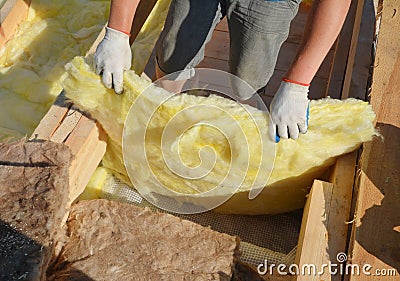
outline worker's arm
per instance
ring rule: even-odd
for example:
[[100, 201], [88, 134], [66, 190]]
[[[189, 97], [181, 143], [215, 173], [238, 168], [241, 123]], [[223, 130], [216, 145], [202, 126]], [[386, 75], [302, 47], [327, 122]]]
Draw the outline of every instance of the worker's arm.
[[307, 97], [309, 85], [337, 37], [343, 24], [350, 6], [351, 0], [315, 0], [306, 25], [303, 42], [295, 59], [292, 65], [286, 74], [285, 78], [275, 96], [271, 104], [271, 116], [272, 122], [270, 128], [271, 135], [275, 138], [277, 132], [280, 137], [298, 139], [299, 132], [306, 133], [308, 125], [307, 120], [308, 97]]
[[97, 73], [102, 75], [102, 81], [107, 88], [112, 88], [112, 86], [117, 94], [122, 93], [123, 89], [123, 72], [131, 67], [132, 56], [129, 41], [130, 32], [134, 15], [139, 1], [125, 0], [112, 0], [111, 3], [109, 20], [105, 35], [103, 39], [98, 46], [94, 58], [95, 68]]
[[130, 34], [132, 24], [135, 12], [137, 8], [139, 0], [112, 0], [111, 3], [109, 19], [108, 23], [108, 27], [112, 28], [116, 30], [121, 31], [127, 34]]

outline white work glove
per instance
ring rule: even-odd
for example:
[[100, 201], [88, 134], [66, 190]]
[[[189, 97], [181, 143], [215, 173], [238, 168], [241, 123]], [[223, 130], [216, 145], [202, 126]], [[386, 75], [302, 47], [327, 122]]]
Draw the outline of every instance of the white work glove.
[[308, 124], [308, 105], [309, 107], [308, 92], [309, 86], [305, 86], [293, 83], [282, 81], [280, 87], [276, 93], [271, 103], [270, 112], [272, 121], [269, 126], [269, 132], [272, 140], [278, 142], [281, 137], [285, 139], [289, 138], [296, 139], [299, 137], [299, 132], [304, 134], [307, 132]]
[[129, 36], [124, 33], [108, 27], [106, 27], [106, 32], [104, 37], [97, 48], [94, 56], [95, 70], [98, 75], [102, 73], [102, 80], [105, 86], [111, 90], [112, 86], [117, 94], [121, 94], [123, 90], [123, 71], [130, 69], [131, 65], [132, 55], [129, 42]]

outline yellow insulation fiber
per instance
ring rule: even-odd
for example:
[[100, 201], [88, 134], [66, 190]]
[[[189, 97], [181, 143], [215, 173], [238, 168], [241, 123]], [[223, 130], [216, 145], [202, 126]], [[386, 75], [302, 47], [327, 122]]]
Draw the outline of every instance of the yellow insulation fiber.
[[[31, 6], [28, 18], [19, 28], [15, 36], [0, 52], [0, 100], [2, 107], [0, 114], [0, 140], [10, 136], [17, 137], [31, 133], [61, 90], [60, 82], [65, 77], [64, 64], [75, 56], [84, 54], [89, 48], [104, 25], [108, 14], [109, 1], [72, 0], [67, 2], [59, 0], [34, 0]], [[251, 201], [247, 199], [249, 184], [254, 176], [257, 165], [251, 165], [239, 192], [218, 209], [225, 212], [251, 214], [286, 212], [303, 206], [306, 193], [313, 179], [322, 173], [323, 169], [332, 164], [335, 156], [348, 152], [358, 147], [361, 142], [370, 140], [374, 132], [372, 122], [375, 116], [368, 104], [360, 101], [348, 100], [344, 102], [329, 100], [324, 100], [311, 103], [310, 131], [296, 142], [291, 140], [281, 141], [276, 147], [276, 158], [275, 167], [267, 186], [257, 198]], [[81, 58], [76, 58], [68, 67], [67, 79], [65, 83], [68, 97], [72, 99], [78, 107], [91, 113], [103, 126], [110, 137], [107, 153], [103, 161], [104, 166], [111, 169], [127, 180], [122, 158], [122, 149], [121, 145], [123, 125], [130, 106], [141, 91], [148, 86], [149, 82], [130, 71], [125, 74], [125, 94], [119, 97], [103, 87], [99, 78]], [[205, 141], [209, 142], [217, 153], [217, 172], [225, 171], [231, 153], [225, 140], [216, 132], [200, 126], [186, 134], [181, 141], [184, 162], [194, 166], [199, 163], [198, 148], [203, 146]], [[134, 59], [133, 66], [137, 73], [142, 72], [162, 26], [170, 0], [159, 1], [140, 33], [133, 46]], [[242, 108], [232, 102], [219, 97], [204, 98], [183, 95], [173, 98], [168, 106], [161, 110], [158, 118], [153, 122], [152, 126], [162, 129], [170, 117], [179, 110], [191, 104], [216, 104], [236, 113], [236, 118], [240, 119]], [[194, 188], [189, 188], [187, 182], [177, 180], [166, 168], [160, 160], [159, 147], [150, 145], [145, 148], [150, 154], [151, 168], [170, 188], [186, 193], [193, 193]], [[209, 190], [220, 178], [222, 173], [214, 173], [209, 181], [195, 182], [198, 190]], [[250, 120], [242, 116], [242, 125], [249, 128], [245, 133], [251, 140], [257, 134]], [[258, 160], [257, 146], [251, 146], [250, 159]], [[106, 177], [107, 171], [102, 168], [96, 173], [102, 176], [97, 179]], [[254, 112], [259, 123], [264, 121], [261, 113]], [[101, 184], [92, 179], [91, 185], [98, 187]], [[154, 134], [153, 139], [159, 139], [160, 135]]]
[[31, 134], [56, 97], [62, 89], [60, 83], [62, 77], [65, 72], [64, 67], [67, 62], [77, 55], [84, 55], [95, 40], [106, 21], [108, 13], [109, 1], [71, 0], [67, 1], [57, 0], [34, 0], [30, 7], [28, 17], [18, 29], [14, 37], [0, 50], [0, 103], [3, 107], [0, 111], [0, 141], [7, 137], [18, 137]]
[[[267, 185], [256, 199], [248, 200], [249, 183], [253, 180], [258, 166], [250, 164], [245, 180], [237, 193], [229, 200], [219, 207], [219, 211], [244, 214], [262, 214], [286, 212], [303, 206], [307, 192], [314, 178], [319, 177], [326, 167], [334, 163], [335, 157], [358, 148], [361, 143], [370, 140], [375, 133], [373, 122], [376, 116], [367, 102], [353, 99], [342, 101], [329, 99], [310, 102], [309, 132], [296, 140], [283, 140], [276, 145], [276, 154], [275, 165]], [[229, 171], [229, 159], [233, 152], [219, 132], [205, 128], [200, 125], [186, 131], [178, 143], [182, 152], [182, 160], [188, 165], [196, 166], [199, 161], [199, 147], [204, 146], [205, 140], [217, 154], [217, 168], [215, 182], [211, 179], [188, 182], [187, 179], [180, 179], [171, 173], [162, 162], [161, 151], [158, 145], [163, 129], [172, 116], [180, 110], [191, 105], [215, 105], [233, 114], [240, 123], [248, 139], [257, 139], [257, 132], [251, 119], [242, 114], [243, 109], [239, 104], [221, 97], [213, 96], [206, 98], [183, 94], [172, 98], [162, 106], [150, 124], [152, 133], [146, 136], [146, 150], [150, 167], [160, 180], [171, 189], [184, 193], [192, 193], [196, 189], [203, 191], [208, 190], [220, 180], [219, 170]], [[150, 85], [149, 81], [139, 77], [132, 71], [126, 71], [124, 78], [124, 95], [116, 95], [102, 85], [100, 78], [81, 57], [77, 57], [67, 65], [67, 78], [63, 84], [67, 97], [71, 99], [78, 108], [88, 112], [100, 122], [109, 136], [108, 150], [103, 161], [104, 166], [111, 169], [126, 179], [126, 172], [122, 159], [122, 136], [124, 123], [130, 107], [141, 92]], [[163, 97], [163, 92], [155, 89], [146, 105], [136, 113], [140, 115], [159, 101], [156, 96]], [[257, 124], [265, 123], [261, 127], [261, 134], [266, 137], [267, 117], [258, 111], [252, 108]], [[259, 150], [250, 145], [250, 158], [257, 162]], [[138, 176], [147, 163], [135, 163]], [[220, 121], [224, 124], [222, 117], [213, 115], [212, 118]], [[133, 136], [136, 132], [124, 132]], [[274, 161], [273, 157], [262, 161]], [[190, 186], [196, 185], [195, 189]]]

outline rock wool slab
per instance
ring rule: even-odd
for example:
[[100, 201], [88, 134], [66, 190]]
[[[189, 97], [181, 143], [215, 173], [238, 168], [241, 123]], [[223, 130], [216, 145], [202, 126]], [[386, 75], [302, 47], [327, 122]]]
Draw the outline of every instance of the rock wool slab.
[[82, 280], [88, 278], [92, 280], [149, 280], [174, 280], [178, 281], [189, 280], [231, 280], [234, 266], [238, 252], [238, 239], [226, 234], [222, 234], [188, 221], [167, 214], [157, 213], [131, 205], [101, 199], [96, 200], [82, 201], [73, 206], [68, 221], [69, 240], [63, 249], [52, 274], [48, 280]]
[[69, 194], [68, 179], [69, 165], [72, 157], [68, 148], [64, 145], [48, 142], [29, 142], [22, 141], [14, 143], [0, 143], [0, 280], [45, 280], [46, 270], [54, 254], [58, 253], [66, 236], [61, 227], [67, 218]]

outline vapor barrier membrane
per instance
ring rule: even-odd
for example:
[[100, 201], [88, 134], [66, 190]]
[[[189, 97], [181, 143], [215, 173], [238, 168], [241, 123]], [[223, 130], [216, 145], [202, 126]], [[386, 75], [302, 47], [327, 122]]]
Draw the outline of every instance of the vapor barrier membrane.
[[[334, 163], [335, 157], [357, 149], [362, 142], [369, 141], [376, 134], [373, 123], [375, 116], [371, 106], [366, 102], [354, 99], [343, 100], [325, 99], [310, 102], [309, 131], [297, 140], [281, 140], [276, 146], [276, 156], [270, 155], [261, 161], [275, 161], [274, 168], [267, 184], [261, 193], [253, 200], [248, 199], [248, 192], [257, 173], [258, 165], [252, 165], [251, 160], [248, 167], [239, 167], [230, 172], [239, 174], [248, 168], [244, 181], [234, 196], [216, 210], [222, 212], [240, 214], [269, 214], [286, 212], [303, 207], [307, 193], [314, 179], [322, 174], [326, 168]], [[195, 167], [199, 160], [199, 147], [205, 146], [205, 142], [215, 150], [217, 170], [215, 180], [195, 180], [188, 182], [186, 178], [178, 177], [170, 171], [163, 161], [159, 143], [165, 126], [177, 112], [192, 105], [217, 106], [232, 114], [239, 122], [248, 140], [257, 139], [261, 135], [266, 142], [268, 117], [254, 108], [248, 107], [259, 126], [258, 130], [241, 105], [233, 101], [218, 96], [202, 97], [183, 94], [174, 96], [159, 107], [157, 115], [150, 123], [151, 133], [146, 136], [146, 150], [148, 157], [144, 163], [134, 163], [137, 174], [146, 173], [145, 167], [149, 165], [156, 176], [166, 187], [181, 193], [190, 194], [196, 191], [204, 192], [217, 185], [223, 175], [218, 172], [222, 169], [227, 172], [231, 167], [229, 162], [235, 143], [235, 138], [228, 143], [217, 130], [211, 130], [202, 125], [194, 126], [185, 132], [176, 143], [178, 147], [171, 147], [170, 150], [179, 149], [184, 162]], [[63, 84], [67, 97], [72, 100], [77, 107], [89, 113], [99, 121], [109, 136], [107, 152], [102, 164], [116, 173], [127, 182], [129, 182], [123, 161], [122, 148], [122, 136], [124, 123], [130, 107], [141, 92], [152, 83], [130, 71], [124, 73], [124, 95], [117, 95], [103, 86], [100, 77], [93, 72], [90, 60], [88, 65], [80, 56], [67, 65], [67, 77]], [[139, 115], [153, 109], [166, 95], [163, 89], [154, 87], [149, 97], [137, 113]], [[258, 163], [260, 151], [249, 143], [250, 158]], [[211, 113], [209, 118], [219, 121], [222, 126], [231, 126], [217, 115]], [[204, 201], [213, 199], [205, 196]], [[134, 131], [125, 133], [134, 135]], [[150, 187], [146, 192], [152, 192]]]

